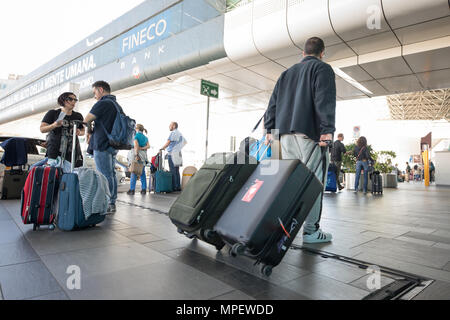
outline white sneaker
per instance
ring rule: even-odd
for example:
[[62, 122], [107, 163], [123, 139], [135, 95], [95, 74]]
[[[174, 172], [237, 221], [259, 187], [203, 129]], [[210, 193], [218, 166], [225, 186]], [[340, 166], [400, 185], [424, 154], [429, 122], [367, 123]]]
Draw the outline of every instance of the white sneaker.
[[331, 242], [332, 238], [332, 235], [329, 233], [325, 233], [320, 229], [315, 232], [316, 233], [311, 234], [307, 234], [303, 235], [303, 243], [313, 244], [314, 243], [322, 243]]

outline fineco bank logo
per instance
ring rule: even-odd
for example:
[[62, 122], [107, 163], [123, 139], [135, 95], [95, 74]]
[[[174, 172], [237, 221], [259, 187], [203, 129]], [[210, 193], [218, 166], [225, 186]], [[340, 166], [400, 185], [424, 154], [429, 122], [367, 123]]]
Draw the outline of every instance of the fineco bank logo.
[[151, 45], [160, 41], [169, 36], [169, 17], [166, 13], [166, 15], [156, 17], [136, 27], [125, 34], [120, 38], [120, 56], [122, 57], [137, 51], [145, 48]]

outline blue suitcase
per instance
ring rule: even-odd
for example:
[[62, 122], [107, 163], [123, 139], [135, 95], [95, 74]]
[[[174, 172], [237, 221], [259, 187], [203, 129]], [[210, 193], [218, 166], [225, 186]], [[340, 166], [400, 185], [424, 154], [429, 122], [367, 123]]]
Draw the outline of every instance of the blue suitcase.
[[[86, 221], [80, 191], [78, 175], [74, 173], [74, 152], [72, 155], [72, 173], [66, 173], [62, 175], [59, 189], [58, 206], [58, 213], [57, 224], [58, 228], [64, 231], [71, 231], [97, 225], [104, 221], [106, 216], [98, 214], [92, 215]], [[75, 124], [72, 150], [76, 151], [75, 144], [76, 124]]]
[[165, 171], [157, 171], [155, 174], [155, 193], [164, 193], [162, 192], [168, 193], [173, 192], [172, 179], [172, 173]]
[[105, 215], [91, 215], [86, 221], [83, 209], [82, 199], [80, 193], [80, 189], [78, 175], [73, 173], [66, 174], [63, 174], [60, 184], [59, 198], [58, 203], [58, 228], [65, 231], [69, 231], [94, 226], [104, 221], [105, 219]]
[[328, 174], [327, 178], [327, 182], [325, 191], [337, 192], [337, 182], [336, 175], [334, 171], [329, 171]]

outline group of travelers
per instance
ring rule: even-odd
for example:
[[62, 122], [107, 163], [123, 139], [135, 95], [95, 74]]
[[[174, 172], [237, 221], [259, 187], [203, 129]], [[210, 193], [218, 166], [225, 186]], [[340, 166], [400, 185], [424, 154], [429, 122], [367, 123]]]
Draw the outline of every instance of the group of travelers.
[[[408, 182], [411, 180], [419, 182], [424, 180], [425, 178], [425, 170], [421, 164], [420, 165], [416, 164], [415, 164], [412, 169], [408, 162], [406, 162], [406, 166], [405, 173], [401, 176], [404, 180], [404, 181]], [[429, 163], [429, 176], [430, 182], [434, 182], [435, 180], [435, 168], [434, 164], [431, 160]]]
[[344, 137], [342, 133], [338, 135], [338, 140], [335, 141], [331, 150], [331, 161], [335, 166], [335, 170], [336, 178], [339, 190], [345, 189], [340, 182], [340, 175], [342, 171], [342, 158], [344, 154], [352, 154], [356, 159], [356, 172], [354, 186], [355, 186], [354, 191], [356, 194], [359, 190], [359, 186], [362, 171], [364, 180], [363, 185], [363, 190], [364, 194], [367, 194], [368, 186], [368, 176], [372, 166], [373, 166], [374, 162], [367, 147], [367, 139], [363, 136], [358, 139], [355, 146], [353, 150], [347, 151], [343, 143]]
[[[117, 112], [124, 113], [115, 96], [111, 94], [111, 87], [106, 81], [97, 81], [92, 85], [94, 97], [97, 101], [85, 117], [80, 113], [73, 110], [78, 100], [75, 94], [71, 92], [66, 92], [60, 95], [57, 101], [60, 108], [48, 111], [41, 122], [40, 131], [47, 134], [47, 149], [46, 158], [36, 165], [46, 164], [50, 166], [61, 167], [64, 172], [70, 172], [71, 168], [72, 156], [73, 123], [77, 123], [76, 137], [75, 168], [83, 167], [83, 158], [78, 137], [86, 135], [86, 141], [88, 145], [88, 151], [94, 158], [96, 169], [106, 177], [111, 197], [107, 213], [116, 213], [117, 183], [115, 167], [118, 150], [110, 145], [108, 135], [112, 130], [117, 116]], [[171, 133], [166, 144], [160, 150], [167, 149], [169, 165], [173, 180], [174, 190], [180, 190], [180, 179], [179, 168], [182, 164], [181, 149], [176, 147], [180, 142], [181, 133], [177, 130], [179, 125], [174, 122], [170, 124]], [[142, 124], [137, 124], [134, 140], [133, 157], [147, 164], [147, 151], [150, 147], [148, 138], [143, 134], [148, 132]], [[140, 178], [142, 186], [141, 194], [146, 194], [147, 188], [145, 165]], [[137, 175], [132, 172], [129, 194], [134, 194], [137, 179]], [[67, 144], [64, 148], [61, 144]]]

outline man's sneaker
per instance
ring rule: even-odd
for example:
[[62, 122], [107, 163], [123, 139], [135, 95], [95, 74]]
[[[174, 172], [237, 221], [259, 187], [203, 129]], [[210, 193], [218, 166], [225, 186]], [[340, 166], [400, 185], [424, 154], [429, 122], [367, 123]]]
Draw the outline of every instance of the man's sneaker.
[[146, 193], [146, 189], [143, 189], [143, 191], [142, 189], [140, 193], [143, 195], [147, 194]]
[[129, 190], [127, 193], [127, 195], [135, 195], [135, 190]]
[[110, 204], [108, 207], [107, 213], [112, 214], [110, 213], [114, 213], [116, 212], [116, 208], [115, 204]]
[[310, 234], [304, 234], [303, 237], [303, 243], [310, 243], [308, 244], [317, 243], [323, 243], [330, 242], [332, 239], [332, 235], [324, 232], [320, 229], [315, 232], [316, 233]]

